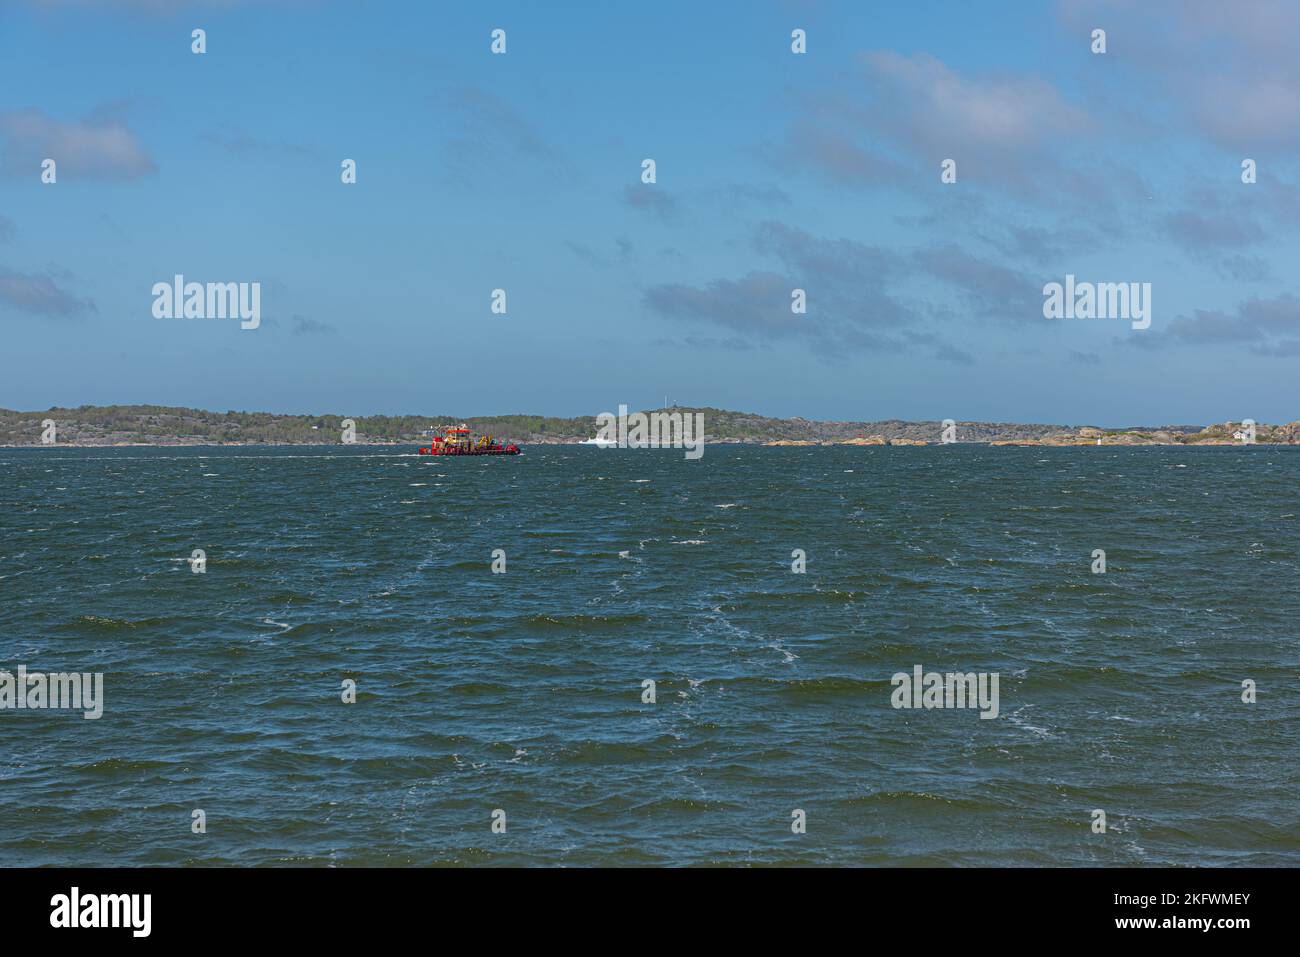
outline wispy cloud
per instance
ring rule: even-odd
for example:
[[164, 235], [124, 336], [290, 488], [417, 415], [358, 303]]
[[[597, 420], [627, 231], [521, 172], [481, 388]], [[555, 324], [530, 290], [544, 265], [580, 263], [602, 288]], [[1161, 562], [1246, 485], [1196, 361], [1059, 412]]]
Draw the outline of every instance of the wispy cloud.
[[772, 184], [758, 184], [737, 183], [728, 185], [722, 192], [722, 198], [731, 205], [747, 203], [775, 206], [789, 206], [792, 201], [790, 195], [783, 189]]
[[1111, 39], [1106, 57], [1130, 76], [1130, 85], [1162, 95], [1167, 111], [1176, 112], [1180, 130], [1184, 125], [1219, 145], [1240, 149], [1300, 144], [1300, 64], [1296, 39], [1300, 34], [1300, 6], [1290, 0], [1239, 0], [1230, 4], [1216, 0], [1058, 0], [1062, 19], [1072, 29], [1082, 31], [1101, 26]]
[[801, 326], [807, 325], [807, 320], [791, 313], [789, 305], [791, 284], [784, 277], [770, 272], [753, 271], [738, 279], [718, 279], [699, 286], [683, 284], [659, 284], [646, 291], [645, 302], [653, 310], [665, 316], [681, 319], [703, 320], [764, 338], [778, 338], [801, 335]]
[[567, 163], [560, 151], [545, 139], [537, 126], [522, 114], [515, 106], [480, 86], [462, 86], [434, 96], [433, 104], [443, 117], [442, 122], [452, 131], [443, 144], [444, 162], [449, 172], [463, 181], [471, 181], [484, 171], [502, 168], [516, 170], [521, 160], [549, 176], [568, 178], [570, 174]]
[[100, 179], [134, 179], [157, 171], [156, 165], [124, 123], [101, 112], [80, 121], [61, 121], [37, 109], [0, 113], [0, 163], [7, 175], [39, 177], [43, 159], [50, 158], [56, 161], [59, 175]]
[[961, 74], [927, 53], [906, 56], [890, 51], [876, 51], [863, 55], [870, 80], [881, 86], [868, 109], [870, 117], [884, 124], [885, 133], [895, 142], [909, 146], [917, 155], [950, 155], [953, 150], [984, 156], [1006, 156], [1016, 152], [1037, 151], [1066, 133], [1075, 135], [1093, 124], [1085, 112], [1065, 101], [1054, 86], [1037, 77], [1015, 76], [976, 77]]
[[334, 326], [307, 316], [296, 314], [292, 316], [293, 324], [291, 331], [292, 335], [315, 335], [332, 333], [336, 331]]
[[634, 185], [629, 184], [624, 186], [621, 199], [625, 205], [634, 209], [652, 213], [664, 219], [671, 218], [676, 209], [676, 200], [659, 186], [642, 184]]
[[[936, 359], [968, 363], [972, 358], [950, 343], [914, 326], [918, 318], [913, 309], [889, 291], [889, 286], [915, 272], [915, 265], [893, 251], [847, 239], [826, 239], [779, 223], [769, 222], [761, 224], [752, 241], [757, 252], [780, 264], [782, 271], [756, 268], [737, 278], [720, 278], [701, 284], [667, 283], [648, 288], [643, 301], [655, 314], [681, 321], [701, 322], [729, 329], [754, 344], [786, 340], [803, 341], [824, 358], [833, 359], [854, 352], [905, 352], [928, 348]], [[794, 313], [791, 307], [793, 289], [806, 290], [807, 313]], [[862, 276], [872, 276], [871, 283], [863, 283]]]
[[236, 124], [223, 122], [213, 130], [202, 133], [198, 138], [200, 142], [218, 147], [236, 155], [264, 153], [279, 154], [305, 155], [311, 152], [307, 147], [298, 144], [261, 138], [254, 135]]
[[52, 319], [75, 319], [98, 310], [93, 301], [79, 298], [62, 288], [51, 275], [43, 274], [31, 274], [12, 271], [0, 266], [0, 303], [19, 311]]
[[928, 54], [903, 55], [892, 51], [871, 51], [859, 56], [860, 69], [835, 87], [808, 94], [799, 103], [799, 112], [781, 146], [767, 152], [782, 169], [807, 168], [838, 184], [864, 187], [927, 188], [937, 181], [940, 161], [951, 158], [957, 162], [959, 180], [989, 185], [1022, 200], [1060, 207], [1085, 195], [1093, 203], [1117, 187], [1134, 185], [1100, 170], [1096, 161], [1086, 170], [1069, 161], [1060, 144], [1081, 145], [1097, 135], [1097, 124], [1086, 110], [1066, 100], [1052, 84], [1036, 76], [965, 74]]
[[1261, 253], [1278, 242], [1274, 230], [1281, 229], [1291, 235], [1300, 220], [1300, 190], [1270, 173], [1261, 175], [1257, 184], [1242, 185], [1234, 174], [1217, 183], [1199, 182], [1188, 188], [1179, 205], [1158, 218], [1155, 224], [1157, 235], [1188, 254], [1198, 262], [1207, 264], [1226, 278], [1246, 282], [1261, 282], [1271, 277], [1272, 269]]
[[[271, 0], [26, 0], [30, 5], [40, 9], [50, 10], [94, 8], [146, 13], [170, 14], [188, 10], [221, 10], [252, 5], [256, 3], [264, 5]], [[312, 0], [284, 0], [285, 3], [303, 5]]]
[[614, 250], [612, 254], [607, 256], [596, 250], [586, 243], [581, 243], [570, 240], [566, 240], [564, 245], [572, 251], [578, 257], [589, 264], [601, 268], [606, 268], [615, 263], [627, 263], [632, 259], [635, 247], [631, 241], [624, 237], [619, 237], [614, 240]]
[[917, 251], [913, 257], [918, 266], [932, 276], [956, 288], [966, 297], [969, 308], [977, 315], [1000, 320], [1038, 322], [1042, 317], [1041, 285], [1014, 269], [979, 257], [951, 243], [947, 243]]
[[1197, 310], [1171, 320], [1164, 330], [1156, 334], [1126, 337], [1123, 341], [1142, 348], [1155, 349], [1171, 346], [1242, 346], [1257, 354], [1283, 357], [1295, 354], [1294, 345], [1300, 335], [1300, 299], [1290, 293], [1271, 298], [1253, 298], [1240, 303], [1233, 311]]

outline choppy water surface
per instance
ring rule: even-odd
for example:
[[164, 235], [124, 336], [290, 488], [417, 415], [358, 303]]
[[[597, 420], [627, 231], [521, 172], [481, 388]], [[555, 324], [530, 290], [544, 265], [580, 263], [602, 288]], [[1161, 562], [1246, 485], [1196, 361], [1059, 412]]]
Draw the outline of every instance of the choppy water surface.
[[[395, 449], [0, 449], [0, 670], [105, 672], [105, 715], [95, 722], [67, 712], [0, 710], [0, 864], [1138, 864], [1296, 864], [1300, 857], [1298, 772], [1300, 449], [743, 448], [711, 446], [699, 462], [675, 452], [532, 447], [520, 458], [426, 459]], [[925, 669], [1000, 673], [1000, 714], [891, 708], [891, 674]], [[1108, 573], [1090, 573], [1094, 548], [1107, 550]], [[209, 556], [205, 575], [184, 561], [199, 547]], [[192, 809], [206, 811], [208, 833], [191, 834]], [[1108, 833], [1091, 833], [1092, 809], [1106, 810]], [[340, 701], [344, 678], [357, 680], [357, 704]], [[807, 834], [791, 833], [793, 809], [807, 811]], [[642, 704], [642, 680], [657, 681], [657, 704]], [[1258, 703], [1242, 703], [1242, 680], [1258, 682]], [[791, 573], [792, 550], [807, 552], [807, 574]], [[506, 551], [506, 574], [491, 573], [493, 549]], [[506, 834], [490, 831], [495, 808], [507, 812]]]

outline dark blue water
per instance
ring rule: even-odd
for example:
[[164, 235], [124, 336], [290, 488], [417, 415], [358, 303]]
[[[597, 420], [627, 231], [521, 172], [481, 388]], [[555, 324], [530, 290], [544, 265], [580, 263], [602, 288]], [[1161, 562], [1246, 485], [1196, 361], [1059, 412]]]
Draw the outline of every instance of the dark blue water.
[[[430, 460], [392, 449], [0, 449], [0, 670], [104, 672], [104, 717], [49, 710], [0, 710], [0, 864], [1104, 864], [1296, 864], [1300, 859], [1298, 567], [1300, 450], [1284, 448], [710, 448], [698, 462], [677, 451], [531, 448], [518, 458]], [[1000, 674], [1000, 716], [986, 721], [974, 709], [894, 710], [890, 675], [924, 669]], [[807, 574], [791, 572], [792, 549], [807, 552]], [[185, 562], [195, 548], [208, 554], [204, 575]], [[657, 681], [657, 703], [642, 704], [642, 680]], [[1107, 551], [1107, 573], [1090, 572], [1095, 548]], [[357, 681], [357, 703], [341, 702], [343, 680]], [[1107, 833], [1092, 833], [1092, 810], [1106, 811]], [[191, 833], [193, 810], [206, 812], [207, 833]], [[806, 811], [807, 833], [791, 832], [793, 810]], [[506, 573], [492, 573], [492, 550], [505, 550]], [[1244, 679], [1257, 682], [1257, 702], [1241, 701]], [[506, 811], [506, 833], [491, 831], [493, 810]]]

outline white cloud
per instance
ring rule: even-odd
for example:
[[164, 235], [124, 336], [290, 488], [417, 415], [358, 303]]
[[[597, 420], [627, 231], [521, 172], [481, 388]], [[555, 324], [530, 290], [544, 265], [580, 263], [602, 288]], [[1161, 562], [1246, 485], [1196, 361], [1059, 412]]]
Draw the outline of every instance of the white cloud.
[[0, 113], [0, 148], [5, 171], [12, 175], [40, 176], [41, 162], [47, 158], [55, 159], [60, 177], [66, 174], [103, 179], [132, 179], [157, 171], [156, 166], [127, 127], [119, 120], [94, 118], [78, 122], [61, 122], [38, 109]]

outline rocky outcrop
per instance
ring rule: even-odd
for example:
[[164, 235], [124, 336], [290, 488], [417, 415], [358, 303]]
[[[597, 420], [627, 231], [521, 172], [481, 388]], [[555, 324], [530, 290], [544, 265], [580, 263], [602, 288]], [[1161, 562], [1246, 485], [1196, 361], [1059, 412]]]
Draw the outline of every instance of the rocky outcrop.
[[873, 435], [869, 437], [858, 436], [854, 438], [848, 439], [840, 443], [844, 445], [865, 446], [874, 446], [887, 444], [886, 439], [880, 435]]
[[[1072, 432], [1059, 432], [1039, 438], [1001, 439], [987, 443], [993, 446], [1138, 446], [1172, 445], [1187, 446], [1231, 446], [1242, 445], [1245, 432], [1242, 424], [1237, 421], [1209, 426], [1200, 431], [1183, 431], [1170, 428], [1154, 429], [1105, 430], [1094, 427], [1082, 427]], [[1300, 444], [1300, 421], [1278, 426], [1256, 425], [1255, 444]]]

